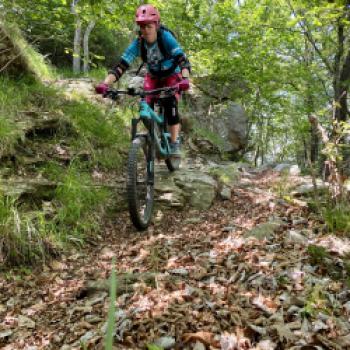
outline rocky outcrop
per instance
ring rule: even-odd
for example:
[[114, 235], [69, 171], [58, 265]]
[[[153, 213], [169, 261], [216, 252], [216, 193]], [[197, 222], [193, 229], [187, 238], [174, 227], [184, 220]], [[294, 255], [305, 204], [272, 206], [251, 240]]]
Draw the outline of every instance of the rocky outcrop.
[[165, 166], [158, 165], [156, 175], [156, 183], [155, 187], [157, 206], [164, 209], [171, 208], [183, 209], [189, 207], [200, 210], [204, 210], [210, 208], [216, 198], [227, 199], [231, 199], [231, 190], [238, 181], [240, 177], [240, 172], [237, 165], [231, 162], [226, 162], [220, 164], [214, 163], [190, 166], [186, 163], [181, 170], [171, 173], [167, 170]]
[[0, 19], [0, 36], [1, 40], [0, 45], [0, 73], [5, 72], [11, 75], [17, 75], [20, 73], [27, 72], [33, 75], [38, 79], [43, 80], [52, 80], [52, 73], [49, 67], [44, 60], [43, 56], [36, 52], [32, 46], [23, 38], [20, 31], [13, 23], [9, 24], [2, 19]]
[[[187, 104], [191, 106], [191, 117], [194, 121], [194, 126], [195, 132], [216, 145], [219, 151], [233, 155], [245, 148], [247, 144], [248, 118], [242, 106], [230, 100], [223, 101], [207, 95], [198, 86], [194, 85], [186, 98]], [[197, 144], [196, 139], [193, 143]], [[200, 151], [203, 148], [199, 147]]]

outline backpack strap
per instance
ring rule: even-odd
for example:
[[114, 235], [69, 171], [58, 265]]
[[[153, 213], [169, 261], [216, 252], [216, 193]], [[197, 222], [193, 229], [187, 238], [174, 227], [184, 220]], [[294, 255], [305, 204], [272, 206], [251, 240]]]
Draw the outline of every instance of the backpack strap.
[[[163, 33], [165, 30], [168, 31], [174, 35], [170, 30], [165, 27], [161, 25], [157, 33], [157, 43], [160, 51], [166, 60], [172, 58], [171, 54], [166, 50], [163, 39]], [[147, 63], [147, 50], [145, 46], [145, 40], [146, 39], [142, 38], [140, 31], [139, 33], [140, 53], [141, 58], [144, 63]]]
[[140, 51], [140, 55], [143, 63], [147, 63], [147, 51], [145, 45], [145, 39], [141, 37], [141, 32], [139, 32], [139, 39]]
[[142, 62], [137, 71], [135, 74], [135, 76], [139, 76], [138, 75], [145, 64], [145, 62]]
[[162, 25], [158, 31], [157, 36], [157, 43], [160, 51], [166, 60], [172, 58], [171, 54], [167, 51], [164, 44], [163, 35], [163, 34], [166, 29]]

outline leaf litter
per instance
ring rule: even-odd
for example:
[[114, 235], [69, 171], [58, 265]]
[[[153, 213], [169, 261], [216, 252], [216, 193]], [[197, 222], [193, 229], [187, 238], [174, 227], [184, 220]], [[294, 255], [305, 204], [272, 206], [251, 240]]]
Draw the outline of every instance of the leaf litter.
[[[126, 213], [106, 225], [106, 231], [99, 245], [95, 245], [53, 261], [46, 266], [26, 274], [3, 273], [0, 285], [0, 347], [5, 350], [20, 349], [102, 349], [109, 304], [108, 285], [112, 257], [116, 257], [116, 267], [119, 278], [114, 342], [117, 349], [212, 349], [235, 350], [253, 349], [257, 350], [290, 349], [350, 349], [350, 312], [347, 268], [335, 279], [330, 269], [331, 263], [341, 265], [348, 251], [346, 240], [319, 233], [317, 220], [311, 216], [306, 207], [295, 202], [288, 204], [273, 196], [269, 190], [276, 178], [275, 174], [265, 173], [263, 177], [256, 174], [245, 179], [244, 185], [235, 187], [231, 200], [219, 201], [207, 212], [188, 211], [184, 212], [170, 212], [145, 233], [136, 232], [129, 223]], [[269, 232], [262, 232], [260, 227], [266, 228]], [[329, 249], [327, 255], [321, 249]]]

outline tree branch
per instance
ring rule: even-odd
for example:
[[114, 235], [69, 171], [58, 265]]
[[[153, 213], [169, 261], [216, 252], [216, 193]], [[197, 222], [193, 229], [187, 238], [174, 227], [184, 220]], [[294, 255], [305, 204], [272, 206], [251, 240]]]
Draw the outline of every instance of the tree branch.
[[[315, 51], [318, 55], [329, 71], [329, 72], [333, 74], [334, 70], [331, 65], [323, 54], [317, 46], [315, 41], [308, 27], [306, 20], [305, 19], [305, 24], [300, 19], [299, 24], [303, 29], [306, 37], [313, 47]], [[290, 1], [291, 0], [286, 0], [287, 3], [293, 13], [294, 16], [297, 17], [297, 14], [293, 6]]]

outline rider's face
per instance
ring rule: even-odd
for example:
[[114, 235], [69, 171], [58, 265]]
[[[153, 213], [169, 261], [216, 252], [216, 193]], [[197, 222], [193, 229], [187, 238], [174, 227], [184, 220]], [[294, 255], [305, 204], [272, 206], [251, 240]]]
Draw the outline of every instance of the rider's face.
[[141, 32], [142, 36], [148, 43], [152, 43], [156, 41], [157, 37], [157, 27], [155, 23], [148, 23], [146, 24], [141, 24], [140, 27]]

